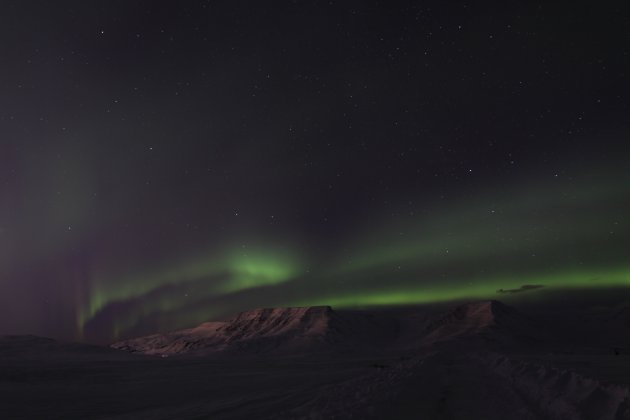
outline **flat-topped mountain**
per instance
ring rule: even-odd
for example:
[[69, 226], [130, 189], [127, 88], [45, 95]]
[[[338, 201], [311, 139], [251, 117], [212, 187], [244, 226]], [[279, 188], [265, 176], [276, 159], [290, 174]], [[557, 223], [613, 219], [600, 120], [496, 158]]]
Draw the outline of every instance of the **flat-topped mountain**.
[[151, 355], [202, 354], [234, 352], [263, 353], [304, 353], [344, 349], [349, 350], [360, 343], [373, 343], [380, 340], [391, 329], [391, 325], [368, 314], [343, 312], [338, 313], [328, 306], [265, 308], [242, 312], [226, 322], [208, 322], [193, 328], [121, 341], [112, 345], [113, 348]]
[[337, 314], [333, 312], [331, 307], [327, 306], [310, 307], [268, 308], [242, 312], [219, 329], [230, 341], [252, 340], [275, 336], [283, 336], [288, 334], [305, 338], [317, 338], [326, 339], [333, 331], [339, 321]]

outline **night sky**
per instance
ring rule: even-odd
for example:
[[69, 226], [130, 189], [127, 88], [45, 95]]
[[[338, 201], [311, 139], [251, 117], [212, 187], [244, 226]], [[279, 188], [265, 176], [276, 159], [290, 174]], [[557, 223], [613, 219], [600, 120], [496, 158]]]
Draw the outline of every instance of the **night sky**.
[[543, 293], [549, 289], [630, 286], [630, 12], [611, 3], [411, 1], [40, 1], [6, 0], [0, 8], [0, 333], [27, 333], [96, 342], [189, 326], [257, 307], [328, 304], [336, 308], [396, 305]]

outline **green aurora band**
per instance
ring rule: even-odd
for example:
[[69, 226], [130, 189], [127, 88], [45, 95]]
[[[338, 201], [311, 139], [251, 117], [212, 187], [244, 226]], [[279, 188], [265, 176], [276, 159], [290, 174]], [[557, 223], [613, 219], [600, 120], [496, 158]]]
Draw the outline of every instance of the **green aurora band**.
[[318, 299], [306, 300], [296, 304], [305, 306], [318, 305], [328, 305], [340, 308], [351, 308], [375, 306], [389, 306], [434, 303], [467, 299], [481, 299], [496, 298], [499, 289], [516, 289], [526, 284], [540, 284], [545, 285], [543, 290], [604, 288], [623, 287], [630, 287], [630, 267], [617, 269], [587, 270], [571, 272], [571, 271], [537, 275], [529, 277], [501, 276], [493, 278], [486, 278], [461, 285], [410, 289], [400, 290], [367, 290], [333, 296], [325, 296]]
[[[147, 295], [158, 288], [192, 281], [205, 280], [202, 292], [202, 296], [227, 294], [261, 286], [276, 285], [287, 281], [298, 272], [299, 260], [295, 257], [289, 258], [287, 254], [273, 253], [268, 251], [252, 250], [245, 252], [241, 249], [221, 256], [201, 256], [170, 266], [119, 279], [113, 283], [110, 278], [97, 279], [93, 282], [89, 300], [78, 316], [77, 324], [80, 335], [86, 323], [109, 305]], [[158, 298], [143, 301], [139, 309], [135, 311], [136, 316], [146, 315], [157, 311], [173, 311], [191, 300], [179, 300], [166, 296], [158, 296]], [[124, 325], [132, 325], [129, 320]], [[120, 324], [115, 330], [121, 330]]]
[[104, 317], [110, 307], [126, 303], [126, 308], [115, 313], [109, 323], [113, 339], [122, 336], [152, 318], [161, 329], [180, 328], [255, 307], [329, 305], [340, 308], [421, 304], [466, 299], [497, 298], [497, 289], [516, 289], [527, 284], [541, 284], [544, 288], [527, 292], [527, 296], [542, 294], [549, 290], [630, 286], [630, 266], [626, 262], [630, 228], [622, 223], [629, 195], [625, 184], [599, 186], [592, 182], [584, 182], [571, 191], [552, 188], [522, 189], [518, 195], [498, 194], [502, 199], [477, 195], [474, 201], [464, 199], [426, 210], [421, 216], [398, 219], [394, 221], [358, 226], [354, 234], [348, 234], [325, 256], [312, 256], [308, 260], [294, 251], [297, 247], [290, 245], [247, 248], [192, 257], [154, 268], [120, 276], [110, 273], [94, 278], [86, 304], [76, 317], [79, 335], [91, 321]]

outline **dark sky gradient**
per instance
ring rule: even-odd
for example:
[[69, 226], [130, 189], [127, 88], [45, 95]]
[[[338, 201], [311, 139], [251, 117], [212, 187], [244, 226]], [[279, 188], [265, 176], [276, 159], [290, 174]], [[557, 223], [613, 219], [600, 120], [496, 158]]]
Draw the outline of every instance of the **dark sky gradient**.
[[130, 335], [181, 327], [260, 306], [330, 304], [340, 307], [402, 304], [497, 296], [496, 290], [543, 284], [523, 295], [556, 288], [630, 286], [630, 15], [627, 6], [549, 2], [275, 1], [68, 1], [54, 2], [9, 0], [0, 5], [0, 306], [0, 333], [27, 333], [103, 342]]

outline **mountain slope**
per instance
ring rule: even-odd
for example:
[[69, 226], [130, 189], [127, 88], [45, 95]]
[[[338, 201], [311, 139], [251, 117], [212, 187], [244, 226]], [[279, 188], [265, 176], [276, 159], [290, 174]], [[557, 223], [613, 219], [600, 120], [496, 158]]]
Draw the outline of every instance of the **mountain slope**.
[[460, 305], [435, 319], [427, 325], [422, 343], [426, 345], [458, 339], [473, 339], [494, 342], [504, 345], [528, 343], [533, 344], [544, 339], [544, 333], [535, 322], [522, 314], [515, 309], [498, 301], [490, 301], [474, 302]]

